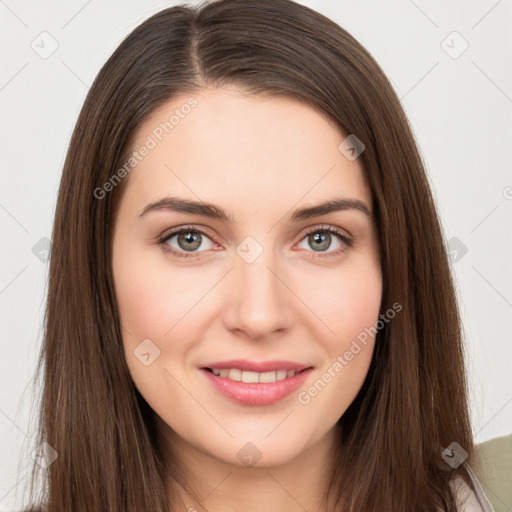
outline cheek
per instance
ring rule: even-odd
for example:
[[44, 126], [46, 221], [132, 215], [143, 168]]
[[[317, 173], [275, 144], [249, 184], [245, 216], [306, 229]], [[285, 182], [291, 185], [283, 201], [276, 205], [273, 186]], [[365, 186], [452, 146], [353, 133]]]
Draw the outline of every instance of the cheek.
[[379, 262], [372, 259], [362, 260], [358, 264], [344, 266], [325, 272], [315, 272], [310, 278], [303, 282], [302, 289], [302, 294], [305, 298], [305, 302], [316, 315], [323, 325], [322, 337], [330, 353], [337, 350], [343, 350], [351, 341], [367, 328], [374, 325], [379, 316], [382, 294], [382, 276]]
[[171, 282], [169, 277], [148, 255], [146, 251], [127, 247], [124, 239], [129, 237], [120, 237], [115, 248], [113, 258], [113, 273], [126, 362], [136, 386], [145, 396], [150, 395], [152, 387], [160, 388], [163, 383], [162, 365], [170, 356], [169, 351], [163, 344], [164, 334], [169, 331], [176, 322], [176, 308], [170, 307], [170, 297], [179, 286], [179, 282]]
[[[210, 321], [211, 312], [202, 300], [218, 278], [210, 269], [202, 273], [192, 268], [172, 270], [164, 258], [153, 249], [152, 251], [133, 251], [115, 253], [113, 261], [115, 287], [120, 320], [122, 328], [125, 357], [133, 378], [140, 391], [147, 388], [163, 389], [162, 386], [167, 385], [164, 369], [180, 375], [186, 368], [188, 355], [198, 342], [197, 332], [202, 332]], [[146, 368], [137, 356], [148, 352], [159, 356]]]
[[173, 271], [158, 252], [152, 247], [150, 251], [133, 251], [129, 253], [114, 255], [114, 277], [118, 307], [121, 320], [126, 333], [131, 333], [132, 337], [137, 338], [143, 337], [161, 339], [177, 324], [207, 290], [208, 279], [203, 285], [200, 279], [194, 279], [189, 273], [181, 271]]
[[366, 268], [360, 273], [354, 272], [344, 280], [344, 288], [338, 296], [338, 307], [331, 306], [330, 312], [335, 332], [337, 333], [336, 340], [330, 344], [331, 361], [342, 359], [343, 371], [362, 384], [371, 360], [375, 338], [375, 326], [379, 318], [382, 294], [382, 281], [380, 267], [375, 266], [370, 268]]
[[162, 315], [162, 306], [166, 299], [162, 288], [155, 286], [157, 279], [152, 270], [145, 264], [132, 256], [128, 258], [117, 258], [114, 265], [114, 277], [116, 289], [116, 294], [120, 318], [124, 333], [129, 335], [133, 342], [142, 341], [138, 338], [155, 338], [160, 337], [168, 322], [165, 315]]
[[[162, 396], [170, 392], [171, 377], [163, 370], [169, 368], [175, 373], [169, 361], [180, 361], [187, 349], [186, 343], [172, 344], [168, 343], [179, 327], [172, 331], [173, 327], [185, 313], [181, 293], [185, 289], [178, 276], [170, 275], [169, 271], [165, 272], [156, 264], [151, 264], [144, 252], [119, 252], [113, 258], [114, 280], [126, 362], [132, 378], [138, 390], [153, 409], [157, 410], [162, 404]], [[179, 412], [179, 401], [165, 400], [165, 407], [168, 414]]]
[[338, 270], [332, 274], [316, 275], [314, 288], [310, 288], [309, 302], [313, 311], [317, 312], [322, 322], [317, 339], [323, 346], [326, 356], [323, 363], [310, 387], [304, 389], [298, 401], [312, 410], [323, 410], [332, 422], [336, 421], [345, 411], [357, 395], [366, 377], [373, 353], [376, 332], [375, 327], [379, 319], [382, 291], [382, 279], [380, 265], [373, 260], [367, 264]]

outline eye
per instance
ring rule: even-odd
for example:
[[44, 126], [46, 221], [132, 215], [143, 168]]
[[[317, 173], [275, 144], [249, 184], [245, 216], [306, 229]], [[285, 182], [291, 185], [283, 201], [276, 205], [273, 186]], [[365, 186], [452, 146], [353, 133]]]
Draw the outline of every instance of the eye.
[[[205, 231], [196, 227], [187, 226], [189, 227], [182, 227], [164, 235], [159, 241], [159, 243], [164, 251], [170, 252], [179, 257], [187, 258], [188, 257], [194, 257], [192, 253], [201, 252], [210, 249], [216, 245], [209, 237]], [[204, 250], [197, 250], [202, 246]]]
[[[322, 253], [327, 253], [327, 256], [335, 256], [343, 252], [348, 248], [352, 246], [352, 239], [346, 232], [338, 228], [331, 226], [317, 226], [307, 231], [302, 239], [301, 243], [305, 242], [308, 246], [313, 248], [315, 253], [313, 257], [323, 257]], [[333, 235], [334, 235], [336, 247], [332, 251], [327, 250], [332, 246], [333, 240]]]
[[[186, 227], [177, 228], [163, 235], [158, 242], [164, 251], [169, 252], [178, 257], [183, 258], [196, 258], [196, 253], [206, 251], [215, 247], [219, 247], [216, 243], [211, 240], [209, 233], [200, 228], [192, 226], [184, 226]], [[313, 248], [313, 257], [328, 257], [335, 256], [344, 252], [348, 248], [352, 246], [352, 239], [345, 231], [333, 226], [318, 226], [310, 229], [302, 236], [301, 243], [306, 243]], [[333, 239], [334, 234], [336, 245], [335, 250], [327, 250], [332, 247]]]

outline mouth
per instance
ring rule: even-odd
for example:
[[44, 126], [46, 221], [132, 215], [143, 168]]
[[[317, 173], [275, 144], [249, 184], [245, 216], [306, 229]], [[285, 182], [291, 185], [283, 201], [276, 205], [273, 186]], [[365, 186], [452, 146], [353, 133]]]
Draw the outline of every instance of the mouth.
[[246, 405], [271, 405], [285, 398], [303, 384], [313, 369], [313, 367], [290, 362], [276, 361], [265, 363], [260, 363], [245, 361], [230, 361], [232, 362], [216, 363], [200, 368], [201, 371], [213, 388], [224, 396], [238, 403]]
[[294, 376], [302, 371], [306, 369], [300, 371], [283, 369], [275, 371], [259, 372], [249, 371], [245, 371], [238, 368], [227, 369], [213, 368], [203, 368], [207, 371], [211, 372], [213, 375], [239, 382], [250, 383], [271, 383], [283, 380]]

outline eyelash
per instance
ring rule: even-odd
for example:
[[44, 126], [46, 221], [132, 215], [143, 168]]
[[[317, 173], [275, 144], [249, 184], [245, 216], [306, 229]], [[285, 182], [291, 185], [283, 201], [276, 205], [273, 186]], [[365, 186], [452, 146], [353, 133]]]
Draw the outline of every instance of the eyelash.
[[[174, 250], [167, 245], [168, 240], [172, 238], [173, 236], [189, 232], [202, 234], [211, 239], [212, 238], [210, 234], [201, 228], [193, 226], [186, 226], [164, 234], [158, 241], [158, 243], [164, 251], [172, 254], [180, 258], [197, 258], [197, 252], [192, 252], [188, 253]], [[347, 235], [345, 231], [331, 226], [317, 226], [307, 230], [302, 236], [301, 241], [309, 235], [315, 233], [328, 233], [336, 235], [340, 240], [344, 244], [349, 248], [353, 246], [353, 242], [350, 236]], [[312, 258], [323, 257], [321, 258], [337, 256], [347, 249], [343, 247], [334, 251], [323, 254], [322, 252], [313, 252]]]

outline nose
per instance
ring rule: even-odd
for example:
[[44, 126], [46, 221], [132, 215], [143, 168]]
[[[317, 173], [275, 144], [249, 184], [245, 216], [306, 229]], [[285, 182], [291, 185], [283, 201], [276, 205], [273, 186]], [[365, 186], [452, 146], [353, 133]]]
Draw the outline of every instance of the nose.
[[250, 339], [261, 340], [270, 337], [277, 332], [283, 333], [292, 326], [295, 319], [293, 305], [293, 300], [297, 301], [287, 285], [286, 273], [280, 263], [270, 250], [265, 250], [256, 260], [249, 263], [240, 257], [236, 256], [233, 269], [230, 274], [225, 305], [223, 309], [223, 318], [226, 328], [235, 332], [242, 333]]

